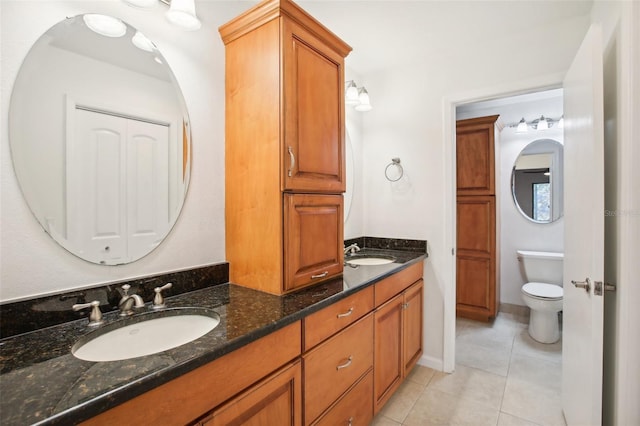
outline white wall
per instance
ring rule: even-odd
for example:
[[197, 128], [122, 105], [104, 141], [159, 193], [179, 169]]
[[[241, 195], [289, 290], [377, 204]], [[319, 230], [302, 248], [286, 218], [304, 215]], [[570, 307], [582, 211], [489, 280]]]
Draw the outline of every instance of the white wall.
[[500, 166], [501, 170], [500, 191], [501, 200], [500, 215], [500, 281], [501, 289], [500, 302], [525, 306], [521, 293], [521, 288], [525, 281], [516, 254], [517, 249], [560, 252], [564, 252], [564, 219], [562, 218], [552, 223], [545, 224], [535, 223], [525, 218], [518, 210], [513, 200], [511, 189], [511, 174], [515, 161], [522, 149], [534, 140], [543, 139], [553, 139], [563, 143], [563, 131], [552, 128], [543, 132], [531, 132], [518, 134], [511, 128], [505, 128], [500, 134]]
[[[225, 261], [224, 230], [224, 49], [216, 28], [250, 7], [253, 2], [206, 2], [198, 4], [198, 13], [204, 25], [198, 32], [185, 32], [167, 23], [163, 15], [167, 7], [160, 5], [152, 11], [137, 10], [120, 1], [2, 1], [1, 5], [1, 96], [0, 146], [1, 160], [0, 289], [0, 301], [7, 301], [141, 276]], [[18, 70], [31, 45], [49, 28], [66, 17], [89, 12], [104, 13], [119, 17], [142, 32], [155, 42], [171, 67], [183, 91], [192, 124], [193, 158], [191, 182], [185, 205], [176, 225], [163, 244], [149, 255], [133, 264], [111, 267], [90, 264], [68, 253], [45, 234], [31, 213], [21, 194], [13, 169], [9, 146], [7, 121], [10, 95]], [[42, 122], [34, 120], [34, 126]]]
[[[451, 141], [444, 138], [445, 100], [467, 93], [470, 99], [474, 93], [504, 94], [505, 87], [520, 87], [543, 76], [556, 84], [560, 84], [562, 76], [569, 65], [589, 25], [589, 17], [557, 21], [543, 28], [518, 32], [513, 38], [498, 38], [480, 46], [471, 42], [453, 51], [443, 50], [421, 57], [419, 43], [415, 45], [416, 63], [409, 67], [395, 67], [363, 75], [369, 93], [375, 96], [376, 106], [363, 120], [365, 147], [364, 151], [365, 232], [369, 235], [429, 240], [430, 255], [425, 265], [425, 354], [422, 362], [438, 368], [442, 366], [444, 349], [444, 293], [456, 287], [450, 272], [452, 268], [452, 247], [447, 239], [453, 227], [448, 191], [453, 177], [447, 172], [451, 168], [446, 163]], [[407, 180], [401, 188], [395, 187], [385, 180], [383, 171], [390, 158], [398, 156], [402, 159]], [[522, 46], [545, 45], [545, 54], [533, 58], [530, 49], [514, 50], [512, 43], [516, 38]], [[441, 40], [446, 47], [447, 40]]]

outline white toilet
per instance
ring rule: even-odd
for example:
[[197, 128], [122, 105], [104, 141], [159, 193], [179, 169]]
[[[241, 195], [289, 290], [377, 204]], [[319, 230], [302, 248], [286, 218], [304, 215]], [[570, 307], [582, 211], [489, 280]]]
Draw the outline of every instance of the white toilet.
[[535, 340], [542, 343], [554, 343], [560, 339], [560, 334], [558, 314], [563, 308], [563, 290], [562, 286], [563, 268], [563, 253], [517, 250], [518, 259], [522, 266], [528, 283], [524, 284], [521, 290], [525, 304], [530, 308], [529, 335]]

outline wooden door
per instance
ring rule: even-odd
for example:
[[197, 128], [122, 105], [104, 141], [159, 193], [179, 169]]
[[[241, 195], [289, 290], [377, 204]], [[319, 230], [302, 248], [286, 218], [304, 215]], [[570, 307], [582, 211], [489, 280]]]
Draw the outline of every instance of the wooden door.
[[499, 116], [498, 115], [456, 121], [456, 165], [457, 195], [495, 195], [495, 134], [495, 124]]
[[284, 63], [284, 104], [283, 171], [283, 191], [328, 192], [338, 193], [345, 191], [344, 128], [344, 58], [317, 38], [309, 31], [285, 18], [284, 23], [284, 47], [283, 51]]
[[402, 328], [403, 304], [403, 294], [399, 294], [376, 310], [374, 315], [375, 327], [374, 376], [374, 408], [376, 413], [380, 410], [400, 384], [403, 377]]
[[284, 264], [285, 276], [284, 291], [290, 291], [335, 276], [343, 272], [343, 200], [342, 195], [328, 195], [284, 194], [284, 207]]
[[494, 196], [472, 196], [462, 197], [458, 196], [457, 201], [457, 280], [456, 284], [457, 306], [457, 315], [473, 319], [486, 321], [495, 316], [497, 312], [496, 264], [495, 200]]
[[240, 425], [253, 426], [269, 425], [298, 426], [302, 424], [302, 401], [301, 397], [302, 381], [301, 363], [300, 361], [288, 366], [251, 388], [214, 411], [212, 416], [199, 423], [204, 426]]
[[403, 313], [403, 363], [404, 367], [403, 376], [406, 377], [409, 372], [417, 362], [423, 353], [423, 298], [424, 284], [422, 279], [406, 290], [404, 294]]

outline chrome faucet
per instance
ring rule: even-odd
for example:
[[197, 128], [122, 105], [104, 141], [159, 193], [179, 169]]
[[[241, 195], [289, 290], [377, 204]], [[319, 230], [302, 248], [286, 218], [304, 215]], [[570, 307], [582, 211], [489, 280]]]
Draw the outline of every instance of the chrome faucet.
[[143, 299], [139, 295], [135, 294], [128, 295], [128, 292], [130, 288], [130, 285], [126, 284], [122, 286], [123, 293], [124, 293], [118, 305], [120, 312], [120, 316], [128, 316], [134, 314], [133, 308], [141, 308], [145, 306]]
[[360, 249], [356, 242], [346, 247], [344, 247], [344, 255], [346, 255], [350, 253], [352, 255], [359, 251], [360, 251]]

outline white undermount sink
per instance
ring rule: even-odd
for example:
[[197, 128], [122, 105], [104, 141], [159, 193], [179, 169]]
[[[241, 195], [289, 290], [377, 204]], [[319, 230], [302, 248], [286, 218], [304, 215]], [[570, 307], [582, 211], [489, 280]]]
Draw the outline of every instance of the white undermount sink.
[[390, 256], [363, 255], [359, 256], [355, 254], [354, 256], [346, 258], [346, 262], [353, 265], [370, 265], [368, 266], [377, 265], [382, 265], [386, 264], [393, 263], [396, 259]]
[[180, 308], [144, 314], [131, 318], [131, 322], [124, 322], [128, 325], [112, 323], [85, 336], [74, 345], [71, 351], [75, 357], [83, 360], [98, 362], [124, 360], [157, 353], [177, 347], [195, 340], [203, 336], [215, 328], [220, 323], [220, 316], [215, 312], [210, 310], [191, 308]]

